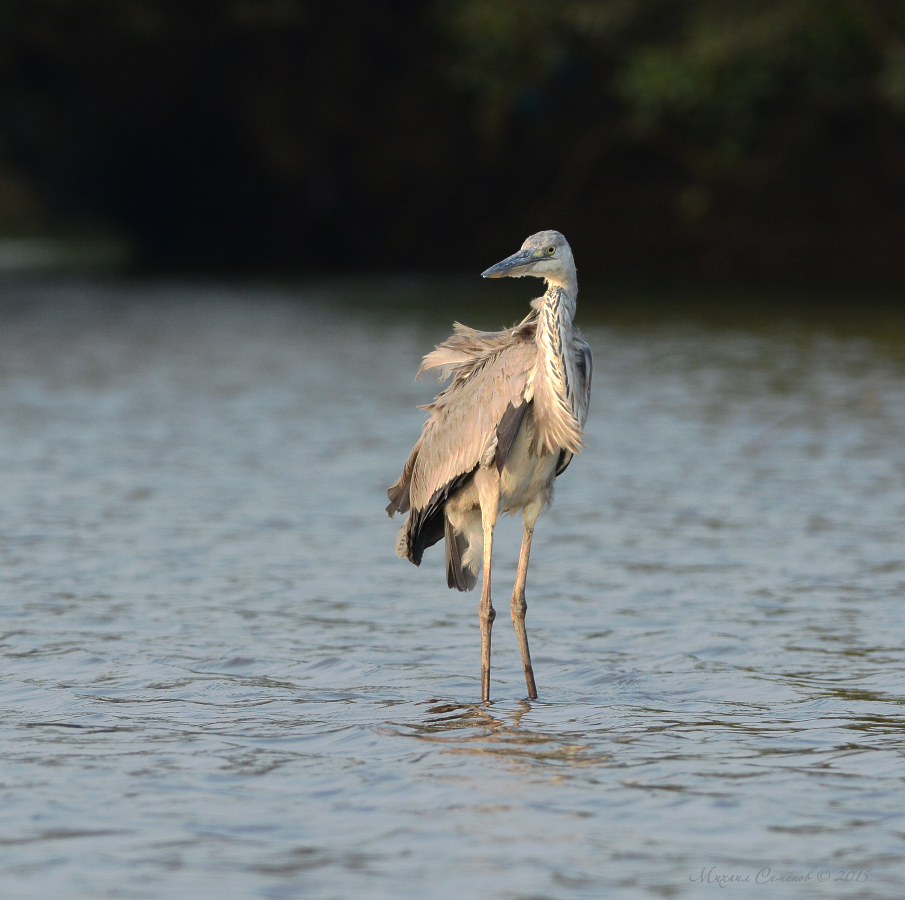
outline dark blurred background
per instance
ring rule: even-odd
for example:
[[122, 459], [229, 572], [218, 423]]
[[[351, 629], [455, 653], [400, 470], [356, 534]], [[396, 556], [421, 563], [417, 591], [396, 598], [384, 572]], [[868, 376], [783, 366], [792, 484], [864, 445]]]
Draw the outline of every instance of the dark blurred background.
[[568, 234], [583, 272], [623, 277], [898, 283], [905, 272], [905, 0], [877, 0], [321, 0], [5, 0], [0, 7], [0, 238], [111, 239], [129, 245], [135, 265], [150, 271], [480, 270], [538, 228], [556, 228]]

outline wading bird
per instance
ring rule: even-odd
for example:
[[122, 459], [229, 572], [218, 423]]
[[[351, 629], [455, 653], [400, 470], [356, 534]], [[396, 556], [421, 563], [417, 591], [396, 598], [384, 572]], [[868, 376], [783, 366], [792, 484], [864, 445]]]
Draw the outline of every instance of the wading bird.
[[445, 538], [448, 586], [463, 591], [474, 588], [483, 561], [483, 580], [479, 612], [482, 647], [482, 699], [489, 702], [491, 629], [496, 615], [491, 600], [492, 533], [500, 512], [523, 512], [524, 532], [511, 607], [530, 699], [537, 697], [525, 626], [525, 588], [533, 528], [542, 511], [552, 503], [554, 480], [580, 451], [589, 404], [592, 367], [591, 348], [572, 325], [577, 295], [577, 276], [570, 246], [560, 232], [544, 231], [527, 238], [520, 251], [483, 272], [485, 278], [536, 276], [546, 280], [546, 293], [531, 303], [533, 310], [519, 325], [500, 332], [479, 332], [456, 322], [453, 335], [425, 357], [418, 374], [438, 369], [441, 382], [452, 376], [452, 382], [425, 408], [430, 414], [398, 481], [388, 489], [388, 514], [411, 511], [398, 534], [396, 553], [419, 566], [425, 549]]

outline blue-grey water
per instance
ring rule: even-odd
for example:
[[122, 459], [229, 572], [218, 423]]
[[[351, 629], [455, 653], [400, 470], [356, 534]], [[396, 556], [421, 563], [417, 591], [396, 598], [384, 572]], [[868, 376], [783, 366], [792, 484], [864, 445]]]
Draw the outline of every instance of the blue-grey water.
[[440, 546], [417, 569], [393, 554], [397, 526], [383, 513], [386, 486], [397, 477], [436, 385], [412, 380], [419, 360], [458, 317], [487, 328], [512, 322], [491, 310], [492, 286], [479, 283], [473, 294], [412, 279], [373, 287], [363, 281], [293, 288], [57, 281], [3, 285], [0, 316], [0, 892], [2, 898], [601, 898], [730, 896], [899, 898], [905, 895], [905, 345], [894, 328], [853, 328], [781, 312], [750, 325], [680, 315], [619, 315], [586, 289], [579, 315], [596, 356], [587, 448], [558, 482], [556, 504], [537, 526], [528, 587], [528, 627], [541, 699], [528, 702], [507, 604], [521, 530], [507, 519], [498, 530], [492, 704], [481, 706], [477, 595], [447, 591]]

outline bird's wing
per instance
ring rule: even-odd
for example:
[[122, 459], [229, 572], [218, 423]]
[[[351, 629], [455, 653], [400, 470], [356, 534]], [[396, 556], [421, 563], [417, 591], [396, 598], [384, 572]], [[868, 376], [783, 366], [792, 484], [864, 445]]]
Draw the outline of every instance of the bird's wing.
[[[422, 408], [434, 413], [436, 404], [441, 404], [444, 409], [454, 402], [453, 397], [461, 396], [456, 387], [472, 377], [476, 367], [481, 367], [488, 363], [505, 364], [506, 360], [496, 359], [500, 352], [523, 342], [533, 342], [536, 328], [536, 313], [531, 313], [517, 326], [498, 332], [482, 332], [456, 322], [453, 335], [425, 356], [417, 374], [418, 379], [427, 371], [437, 370], [441, 382], [455, 374], [456, 378], [449, 390], [456, 389], [451, 397], [446, 390], [435, 399], [434, 403]], [[410, 491], [413, 473], [428, 429], [429, 420], [404, 467], [401, 476], [388, 490], [389, 503], [387, 510], [389, 516], [410, 510]], [[520, 413], [514, 415], [514, 408], [507, 417], [505, 408], [501, 424], [503, 450], [498, 456], [503, 459], [511, 447], [524, 413], [523, 405]], [[431, 426], [431, 435], [441, 429]], [[445, 422], [449, 415], [441, 415]]]
[[525, 396], [530, 376], [536, 363], [537, 351], [535, 341], [517, 337], [457, 366], [452, 384], [425, 408], [431, 415], [424, 426], [411, 478], [410, 497], [412, 508], [419, 509], [430, 503], [434, 495], [461, 476], [469, 474], [483, 461], [487, 464], [495, 463], [501, 468], [520, 424], [526, 402]]
[[590, 346], [581, 334], [576, 332], [573, 337], [573, 345], [576, 357], [579, 382], [576, 392], [577, 396], [577, 411], [580, 424], [584, 428], [588, 416], [590, 405], [591, 386], [593, 369], [593, 358]]
[[418, 379], [426, 372], [434, 369], [438, 369], [438, 378], [442, 382], [455, 373], [462, 366], [518, 342], [534, 339], [537, 315], [533, 312], [517, 326], [498, 332], [482, 332], [456, 322], [453, 335], [425, 356], [417, 374]]
[[[576, 332], [573, 337], [573, 347], [578, 378], [578, 383], [576, 387], [576, 411], [578, 420], [583, 430], [587, 419], [589, 410], [593, 363], [591, 348], [581, 334]], [[557, 477], [563, 473], [570, 463], [574, 454], [567, 450], [561, 450], [556, 472]]]
[[[425, 549], [443, 538], [445, 526], [444, 506], [450, 495], [468, 480], [480, 464], [496, 464], [501, 470], [520, 426], [528, 403], [525, 396], [531, 374], [536, 364], [537, 351], [533, 336], [511, 329], [493, 336], [480, 332], [477, 340], [469, 333], [466, 359], [453, 367], [453, 381], [426, 409], [430, 415], [398, 481], [388, 491], [388, 513], [412, 511], [399, 533], [396, 552], [419, 565]], [[449, 364], [435, 358], [437, 366]], [[477, 352], [483, 343], [485, 352]]]

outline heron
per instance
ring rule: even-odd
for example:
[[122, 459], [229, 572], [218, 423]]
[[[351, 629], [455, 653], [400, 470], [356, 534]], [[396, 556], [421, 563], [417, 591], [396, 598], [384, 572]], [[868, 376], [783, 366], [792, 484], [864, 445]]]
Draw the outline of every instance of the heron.
[[484, 271], [483, 278], [535, 276], [546, 280], [545, 294], [531, 302], [532, 311], [516, 326], [497, 332], [481, 332], [455, 322], [453, 334], [424, 357], [417, 376], [436, 369], [440, 382], [453, 379], [424, 409], [430, 414], [398, 480], [388, 490], [387, 514], [409, 513], [398, 533], [396, 554], [420, 566], [425, 549], [445, 538], [447, 585], [464, 592], [475, 587], [482, 564], [483, 574], [479, 614], [481, 636], [482, 702], [490, 701], [491, 628], [496, 615], [491, 598], [491, 570], [494, 527], [501, 513], [523, 514], [524, 530], [510, 610], [520, 650], [529, 698], [538, 698], [525, 625], [527, 607], [525, 592], [532, 537], [538, 517], [552, 503], [555, 478], [563, 473], [583, 445], [583, 433], [589, 407], [592, 366], [591, 347], [573, 326], [577, 297], [577, 277], [572, 251], [562, 233], [544, 230], [527, 238], [519, 251]]

